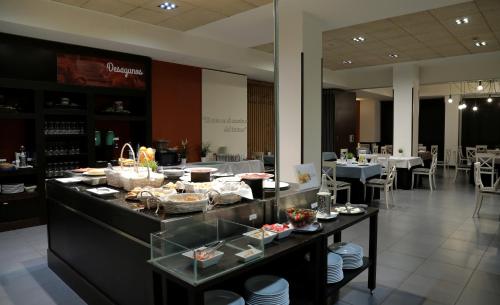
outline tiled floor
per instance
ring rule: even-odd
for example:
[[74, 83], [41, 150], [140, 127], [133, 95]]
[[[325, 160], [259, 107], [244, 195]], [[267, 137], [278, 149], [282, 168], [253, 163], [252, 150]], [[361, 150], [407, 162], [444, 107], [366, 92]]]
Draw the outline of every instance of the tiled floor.
[[[339, 305], [377, 305], [443, 305], [447, 304], [468, 305], [499, 305], [500, 292], [500, 196], [485, 198], [480, 218], [471, 218], [474, 205], [474, 188], [460, 177], [455, 184], [448, 178], [439, 177], [438, 190], [431, 192], [426, 188], [412, 191], [397, 190], [395, 194], [396, 203], [388, 211], [382, 206], [379, 218], [379, 256], [377, 277], [378, 287], [372, 296], [366, 288], [366, 271], [342, 290]], [[31, 228], [0, 233], [0, 305], [42, 305], [57, 304], [61, 305], [86, 304], [46, 266], [46, 241], [45, 226]], [[343, 239], [367, 246], [367, 235], [368, 223], [365, 222], [343, 234]]]

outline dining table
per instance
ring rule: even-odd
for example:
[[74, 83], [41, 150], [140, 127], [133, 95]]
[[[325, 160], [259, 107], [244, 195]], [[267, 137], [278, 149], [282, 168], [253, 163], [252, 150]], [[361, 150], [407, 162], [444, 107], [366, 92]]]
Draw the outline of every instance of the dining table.
[[397, 171], [397, 188], [407, 190], [411, 189], [411, 184], [412, 172], [414, 168], [420, 167], [424, 167], [424, 162], [422, 158], [417, 156], [392, 156], [382, 155], [377, 157], [377, 161], [384, 167], [388, 167], [389, 162], [395, 164]]
[[[344, 161], [338, 160], [336, 168], [336, 176], [337, 180], [348, 182], [351, 184], [351, 203], [359, 204], [368, 202], [364, 198], [371, 198], [371, 188], [368, 187], [366, 197], [364, 193], [364, 186], [369, 179], [374, 178], [379, 178], [382, 173], [382, 166], [378, 163], [369, 163], [361, 164], [356, 162], [348, 163]], [[337, 203], [341, 203], [345, 202], [347, 198], [344, 190], [337, 193]], [[325, 167], [322, 172], [331, 176], [331, 168]], [[377, 189], [373, 198], [379, 198], [379, 193]]]

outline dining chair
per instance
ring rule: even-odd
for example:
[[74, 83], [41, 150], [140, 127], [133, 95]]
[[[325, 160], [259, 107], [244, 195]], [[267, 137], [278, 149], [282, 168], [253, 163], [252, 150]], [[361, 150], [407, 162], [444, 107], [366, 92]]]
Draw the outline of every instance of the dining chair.
[[337, 196], [338, 191], [347, 190], [347, 202], [350, 202], [351, 194], [351, 184], [348, 182], [336, 180], [336, 169], [337, 165], [336, 161], [323, 161], [323, 167], [328, 169], [323, 173], [327, 174], [327, 185], [329, 189], [334, 195], [333, 204], [336, 204]]
[[368, 187], [372, 188], [371, 194], [371, 198], [370, 202], [373, 201], [375, 188], [384, 189], [385, 197], [386, 208], [389, 209], [389, 195], [390, 193], [392, 203], [394, 204], [394, 198], [393, 194], [395, 178], [397, 170], [395, 165], [392, 165], [388, 172], [388, 174], [385, 179], [378, 178], [374, 178], [370, 179], [365, 183], [364, 188], [364, 196], [366, 202], [366, 188]]
[[380, 153], [385, 155], [386, 153], [387, 155], [387, 147], [385, 146], [381, 146], [380, 149]]
[[379, 146], [376, 144], [372, 144], [372, 145], [371, 149], [373, 154], [377, 154], [379, 151]]
[[[390, 158], [391, 156], [389, 155], [384, 156], [386, 157], [387, 162], [384, 164], [382, 164], [382, 170], [381, 177], [387, 177], [390, 173], [390, 169], [391, 171], [392, 167], [396, 167], [397, 168], [396, 164], [396, 160], [394, 160]], [[398, 181], [397, 169], [396, 172], [394, 174], [394, 178], [393, 178], [395, 183], [394, 185], [394, 189], [397, 189]]]
[[412, 178], [411, 189], [413, 189], [414, 185], [415, 176], [417, 175], [428, 176], [430, 189], [432, 191], [434, 185], [434, 189], [437, 189], [435, 178], [435, 174], [437, 165], [437, 154], [433, 154], [431, 163], [430, 168], [416, 168], [412, 170]]
[[446, 149], [445, 150], [444, 157], [442, 162], [438, 162], [437, 165], [439, 166], [443, 166], [444, 172], [445, 176], [446, 174], [446, 177], [449, 169], [449, 167], [452, 163], [452, 150], [448, 148]]
[[467, 161], [469, 166], [473, 164], [475, 162], [476, 156], [475, 158], [476, 152], [477, 152], [475, 147], [466, 147], [466, 155]]
[[438, 145], [431, 145], [431, 154], [438, 154]]
[[392, 155], [393, 153], [393, 146], [391, 145], [386, 145], [386, 147], [387, 153]]
[[418, 151], [426, 151], [426, 146], [425, 146], [422, 144], [418, 144]]
[[493, 185], [493, 184], [497, 175], [496, 174], [495, 161], [496, 157], [494, 154], [482, 153], [477, 153], [476, 156], [476, 163], [479, 162], [480, 164], [480, 174], [483, 175], [489, 175], [491, 178], [491, 184], [489, 185]]
[[457, 161], [455, 165], [455, 172], [453, 182], [455, 182], [459, 171], [462, 171], [466, 173], [466, 175], [468, 175], [470, 170], [470, 166], [467, 158], [464, 157], [461, 149], [458, 149], [456, 155], [456, 159]]
[[342, 156], [346, 157], [346, 155], [348, 152], [348, 148], [342, 148], [344, 149], [340, 149], [340, 154], [342, 158]]
[[475, 209], [473, 215], [473, 217], [477, 215], [479, 218], [479, 212], [481, 208], [484, 195], [500, 195], [500, 191], [498, 189], [500, 182], [500, 178], [490, 187], [485, 187], [482, 182], [480, 164], [480, 162], [475, 162], [474, 165], [474, 172], [475, 192], [476, 196], [475, 201]]
[[488, 145], [476, 145], [476, 151], [482, 153], [486, 153], [488, 149], [487, 146]]

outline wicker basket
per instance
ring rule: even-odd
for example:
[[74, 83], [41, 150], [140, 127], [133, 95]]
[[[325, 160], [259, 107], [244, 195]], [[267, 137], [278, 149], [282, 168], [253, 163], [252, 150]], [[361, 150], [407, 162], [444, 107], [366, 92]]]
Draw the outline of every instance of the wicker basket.
[[121, 176], [122, 173], [131, 169], [131, 167], [130, 166], [124, 167], [123, 164], [124, 164], [123, 160], [124, 160], [123, 156], [125, 148], [128, 147], [132, 153], [132, 156], [135, 164], [136, 161], [135, 154], [130, 144], [129, 143], [125, 143], [122, 148], [121, 151], [119, 161], [119, 167], [115, 167], [111, 169], [105, 169], [105, 172], [107, 180], [107, 184], [114, 187], [121, 188], [123, 187], [123, 184]]

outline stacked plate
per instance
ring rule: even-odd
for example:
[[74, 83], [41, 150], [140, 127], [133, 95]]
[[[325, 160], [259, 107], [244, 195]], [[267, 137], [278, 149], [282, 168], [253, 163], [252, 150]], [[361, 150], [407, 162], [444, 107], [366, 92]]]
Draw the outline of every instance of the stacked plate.
[[344, 277], [342, 269], [343, 265], [343, 260], [341, 256], [335, 253], [329, 253], [327, 259], [328, 268], [327, 273], [327, 283], [330, 284], [336, 283], [342, 280]]
[[212, 290], [210, 291], [206, 291], [204, 295], [204, 304], [207, 305], [245, 305], [244, 299], [239, 295], [233, 292], [225, 290]]
[[352, 243], [348, 243], [335, 249], [333, 252], [341, 256], [343, 261], [343, 269], [355, 269], [360, 268], [363, 264], [363, 248], [356, 244]]
[[1, 186], [1, 190], [2, 194], [12, 194], [24, 192], [24, 184], [22, 183], [18, 184], [4, 184]]
[[279, 277], [267, 275], [261, 275], [250, 278], [244, 283], [247, 295], [246, 301], [247, 305], [290, 305], [289, 294], [289, 283], [284, 279]]

